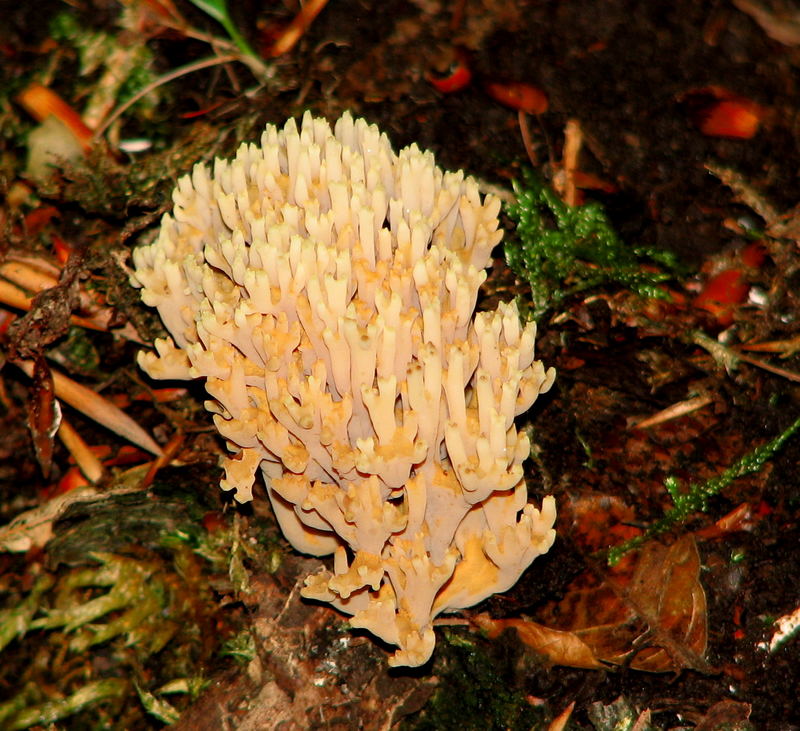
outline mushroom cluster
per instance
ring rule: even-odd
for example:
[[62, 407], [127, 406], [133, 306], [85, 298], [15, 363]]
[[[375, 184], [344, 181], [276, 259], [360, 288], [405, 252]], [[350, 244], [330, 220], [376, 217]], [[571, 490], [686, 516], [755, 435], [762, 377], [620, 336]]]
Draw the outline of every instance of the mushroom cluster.
[[152, 377], [162, 379], [204, 378], [215, 423], [230, 450], [221, 487], [248, 502], [259, 470], [284, 535], [298, 551], [319, 556], [333, 554], [332, 568], [307, 577], [303, 596], [329, 603], [351, 616], [350, 623], [398, 647], [389, 664], [417, 666], [429, 659], [435, 643], [432, 621], [437, 614], [466, 607], [511, 587], [534, 558], [548, 550], [554, 539], [555, 502], [546, 496], [540, 510], [529, 504], [521, 464], [529, 453], [529, 438], [516, 430], [513, 420], [551, 386], [555, 373], [534, 359], [535, 324], [521, 325], [515, 303], [473, 313], [492, 250], [503, 234], [498, 230], [499, 200], [489, 196], [482, 200], [474, 179], [438, 169], [431, 154], [413, 145], [396, 154], [379, 128], [345, 113], [333, 126], [306, 113], [299, 129], [292, 119], [281, 129], [268, 124], [258, 144], [242, 144], [233, 160], [198, 165], [176, 185], [173, 212], [164, 216], [157, 240], [134, 251], [134, 282], [146, 304], [156, 307], [171, 337], [155, 341], [155, 351], [140, 353], [140, 365]]

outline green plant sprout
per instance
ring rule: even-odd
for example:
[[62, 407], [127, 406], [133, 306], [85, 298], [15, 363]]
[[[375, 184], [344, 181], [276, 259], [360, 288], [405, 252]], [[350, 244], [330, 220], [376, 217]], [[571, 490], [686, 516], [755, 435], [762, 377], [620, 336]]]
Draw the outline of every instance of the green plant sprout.
[[609, 549], [607, 553], [608, 564], [614, 566], [629, 551], [640, 546], [648, 540], [667, 531], [686, 520], [693, 512], [707, 512], [709, 500], [717, 495], [736, 479], [745, 475], [755, 473], [782, 448], [785, 443], [800, 429], [800, 416], [789, 427], [774, 439], [758, 447], [738, 460], [721, 474], [702, 483], [691, 483], [686, 491], [682, 491], [676, 478], [668, 476], [664, 484], [673, 501], [673, 507], [666, 511], [664, 515], [650, 526], [646, 532]]
[[230, 15], [226, 0], [189, 0], [194, 5], [222, 25], [225, 30], [233, 42], [244, 56], [254, 59], [260, 60], [257, 54], [237, 28]]
[[[530, 169], [525, 169], [521, 183], [513, 181], [517, 202], [507, 209], [516, 224], [517, 239], [509, 239], [505, 246], [506, 257], [511, 270], [531, 284], [532, 316], [537, 318], [559, 306], [568, 296], [609, 284], [622, 286], [642, 296], [664, 298], [668, 296], [659, 284], [671, 278], [679, 268], [675, 255], [643, 246], [629, 247], [615, 234], [601, 205], [593, 201], [576, 207], [567, 204]], [[648, 269], [646, 264], [662, 266], [666, 271]]]

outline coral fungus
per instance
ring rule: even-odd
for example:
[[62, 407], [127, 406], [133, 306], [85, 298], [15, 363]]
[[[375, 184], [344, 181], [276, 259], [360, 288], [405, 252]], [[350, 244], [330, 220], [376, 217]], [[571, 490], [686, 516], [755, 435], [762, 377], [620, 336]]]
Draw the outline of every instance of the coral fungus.
[[474, 179], [436, 168], [432, 154], [411, 146], [396, 154], [378, 128], [345, 113], [332, 127], [307, 113], [300, 128], [291, 120], [280, 130], [269, 124], [259, 145], [243, 144], [232, 161], [216, 160], [212, 169], [200, 163], [177, 183], [173, 212], [165, 216], [157, 240], [134, 251], [135, 281], [146, 304], [156, 307], [172, 338], [155, 341], [155, 351], [141, 354], [140, 365], [154, 378], [204, 378], [215, 423], [231, 450], [221, 487], [248, 501], [259, 470], [285, 537], [302, 553], [333, 556], [332, 571], [323, 569], [306, 580], [303, 596], [330, 603], [351, 616], [351, 622], [399, 648], [389, 662], [394, 665], [420, 665], [430, 657], [435, 643], [432, 621], [438, 613], [470, 606], [513, 585], [533, 559], [549, 549], [554, 539], [554, 498], [545, 497], [540, 510], [529, 504], [521, 464], [529, 452], [529, 440], [513, 423], [553, 381], [554, 374], [534, 358], [535, 324], [521, 325], [515, 304], [500, 304], [494, 311], [473, 313], [492, 248], [500, 241], [498, 199], [480, 196]]

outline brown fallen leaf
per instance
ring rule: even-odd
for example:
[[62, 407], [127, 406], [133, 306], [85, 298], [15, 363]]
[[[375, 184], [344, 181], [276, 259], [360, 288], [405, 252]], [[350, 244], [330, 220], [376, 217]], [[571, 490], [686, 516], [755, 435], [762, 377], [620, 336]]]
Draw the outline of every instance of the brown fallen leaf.
[[555, 664], [584, 668], [597, 668], [609, 663], [651, 672], [674, 672], [688, 668], [710, 673], [711, 669], [704, 658], [707, 642], [707, 619], [705, 594], [699, 580], [700, 560], [694, 538], [688, 534], [669, 546], [652, 541], [614, 569], [605, 569], [598, 582], [596, 572], [580, 577], [562, 601], [551, 606], [544, 616], [546, 625], [522, 619], [494, 620], [483, 614], [473, 618], [473, 622], [494, 637], [507, 628], [515, 629], [521, 641]]
[[696, 722], [695, 731], [712, 731], [720, 729], [742, 729], [752, 727], [748, 724], [752, 709], [750, 704], [731, 700], [722, 700], [710, 707], [703, 718]]
[[605, 667], [597, 658], [591, 648], [574, 633], [553, 629], [529, 620], [517, 619], [493, 619], [485, 612], [472, 617], [472, 622], [487, 633], [488, 637], [495, 638], [507, 629], [515, 629], [520, 640], [554, 664], [587, 669], [599, 669]]
[[37, 459], [45, 477], [49, 476], [52, 462], [55, 435], [61, 422], [61, 412], [59, 404], [55, 397], [53, 378], [44, 357], [40, 355], [32, 365], [30, 374], [33, 382], [30, 394], [28, 413], [28, 422]]
[[669, 546], [651, 540], [626, 562], [614, 568], [602, 568], [601, 583], [572, 590], [558, 606], [559, 627], [573, 632], [590, 647], [599, 659], [615, 664], [626, 664], [635, 669], [657, 672], [666, 672], [689, 668], [705, 671], [711, 670], [703, 658], [707, 643], [707, 611], [705, 593], [699, 580], [700, 560], [694, 538], [687, 534]]

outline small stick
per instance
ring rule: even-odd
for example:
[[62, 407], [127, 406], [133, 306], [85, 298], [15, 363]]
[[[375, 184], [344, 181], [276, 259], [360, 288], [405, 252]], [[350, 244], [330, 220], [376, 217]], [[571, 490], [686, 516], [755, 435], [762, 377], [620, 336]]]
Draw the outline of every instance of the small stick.
[[57, 433], [62, 442], [75, 460], [77, 465], [85, 477], [92, 483], [97, 483], [103, 475], [103, 465], [90, 448], [68, 421], [62, 417]]
[[643, 429], [651, 427], [682, 416], [704, 407], [714, 400], [709, 396], [698, 396], [674, 404], [660, 411], [655, 414], [632, 425], [630, 428]]
[[564, 194], [564, 202], [571, 206], [576, 206], [578, 202], [578, 195], [575, 183], [575, 173], [578, 167], [578, 159], [583, 142], [583, 135], [578, 121], [570, 118], [565, 125], [565, 139], [563, 153], [563, 167], [565, 175]]
[[185, 437], [180, 433], [176, 433], [169, 441], [166, 445], [162, 454], [155, 460], [151, 463], [149, 468], [141, 483], [140, 488], [145, 489], [151, 485], [158, 471], [164, 467], [170, 464], [182, 445]]
[[285, 54], [293, 48], [317, 16], [327, 4], [328, 0], [310, 0], [305, 3], [300, 11], [284, 30], [280, 36], [275, 41], [270, 49], [269, 54], [272, 58]]
[[534, 149], [527, 114], [524, 110], [520, 109], [518, 112], [518, 122], [524, 147], [527, 155], [533, 167], [537, 168], [539, 164], [537, 155]]
[[[159, 456], [163, 454], [162, 449], [142, 427], [130, 417], [103, 397], [92, 390], [76, 382], [59, 372], [52, 370], [55, 395], [86, 416], [147, 451]], [[31, 360], [12, 361], [25, 372], [29, 377], [33, 376], [34, 364]]]

